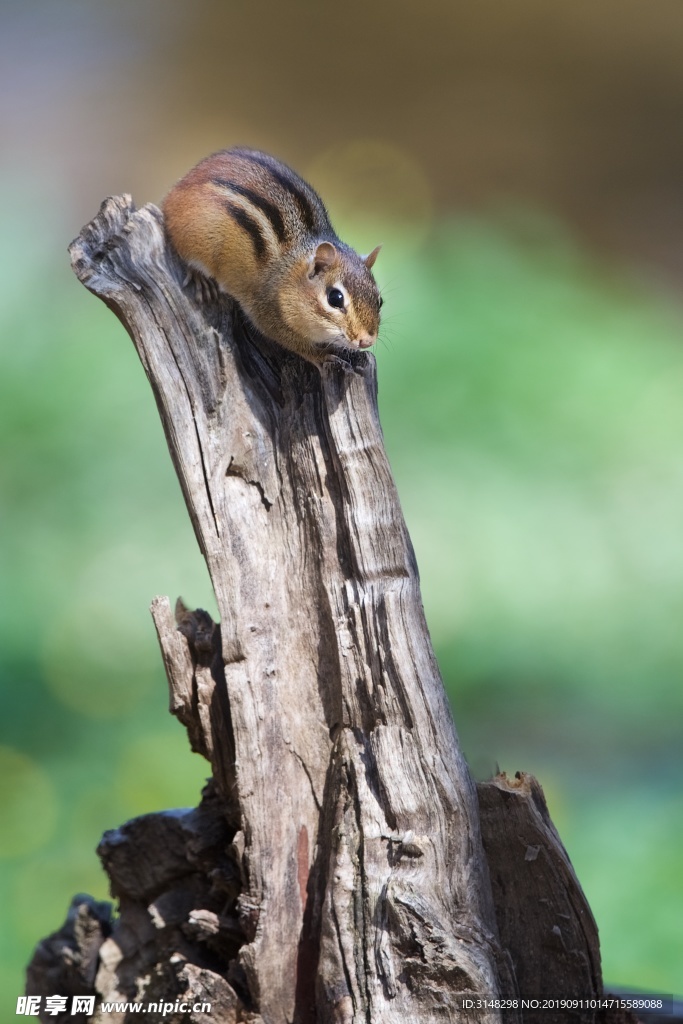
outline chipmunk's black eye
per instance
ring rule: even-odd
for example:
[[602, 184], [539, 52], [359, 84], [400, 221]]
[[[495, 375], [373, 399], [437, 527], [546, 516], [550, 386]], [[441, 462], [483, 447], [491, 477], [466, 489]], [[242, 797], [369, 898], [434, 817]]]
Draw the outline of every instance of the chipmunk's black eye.
[[327, 300], [330, 306], [341, 309], [344, 309], [344, 295], [338, 288], [331, 288], [327, 293]]
[[381, 310], [382, 307], [384, 303], [384, 301], [382, 297], [380, 297], [379, 300], [379, 309]]

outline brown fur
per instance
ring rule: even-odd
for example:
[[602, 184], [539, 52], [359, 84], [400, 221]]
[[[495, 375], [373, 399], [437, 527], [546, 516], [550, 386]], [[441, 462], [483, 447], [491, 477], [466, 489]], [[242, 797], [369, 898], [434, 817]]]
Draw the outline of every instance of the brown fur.
[[[259, 331], [315, 363], [337, 349], [368, 347], [376, 341], [379, 324], [380, 297], [371, 270], [379, 249], [364, 258], [337, 238], [321, 198], [295, 172], [269, 155], [252, 150], [232, 149], [206, 157], [173, 187], [162, 203], [168, 235], [182, 258], [196, 271], [215, 279], [222, 289], [236, 299]], [[329, 289], [338, 288], [349, 297], [343, 311], [329, 305]]]

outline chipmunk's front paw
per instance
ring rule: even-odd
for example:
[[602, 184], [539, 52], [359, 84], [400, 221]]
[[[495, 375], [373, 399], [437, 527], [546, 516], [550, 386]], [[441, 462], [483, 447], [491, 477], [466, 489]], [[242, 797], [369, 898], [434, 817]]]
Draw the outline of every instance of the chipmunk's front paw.
[[194, 298], [198, 305], [217, 303], [220, 293], [220, 289], [218, 283], [214, 278], [208, 277], [194, 268], [188, 267], [183, 284], [184, 289], [188, 287], [194, 292]]
[[335, 354], [330, 353], [323, 356], [319, 361], [318, 365], [322, 371], [326, 368], [332, 369], [334, 367], [348, 371], [353, 368], [353, 363], [344, 352], [339, 352]]

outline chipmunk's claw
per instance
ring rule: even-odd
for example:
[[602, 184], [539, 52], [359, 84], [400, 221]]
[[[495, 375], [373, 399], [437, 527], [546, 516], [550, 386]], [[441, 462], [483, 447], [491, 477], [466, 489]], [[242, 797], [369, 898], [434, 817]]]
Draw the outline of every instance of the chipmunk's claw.
[[354, 368], [353, 363], [344, 355], [339, 353], [335, 354], [325, 354], [319, 361], [320, 368], [326, 367], [330, 368], [334, 366], [345, 371], [348, 371]]
[[194, 292], [194, 299], [198, 305], [213, 304], [217, 303], [220, 293], [218, 282], [214, 279], [206, 276], [196, 269], [189, 267], [183, 281], [183, 288], [190, 287]]

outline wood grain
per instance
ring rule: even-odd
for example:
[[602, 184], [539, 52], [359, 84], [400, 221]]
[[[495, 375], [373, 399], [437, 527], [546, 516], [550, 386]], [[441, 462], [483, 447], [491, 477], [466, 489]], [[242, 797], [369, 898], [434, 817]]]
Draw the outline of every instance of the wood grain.
[[[182, 287], [183, 269], [166, 244], [160, 211], [151, 205], [137, 210], [126, 196], [108, 200], [71, 247], [73, 266], [81, 281], [112, 308], [127, 328], [150, 381], [192, 522], [210, 573], [220, 614], [220, 628], [205, 625], [204, 651], [196, 639], [200, 624], [181, 608], [178, 633], [167, 602], [157, 600], [153, 609], [171, 689], [173, 710], [187, 727], [193, 747], [208, 757], [239, 847], [243, 886], [236, 908], [244, 939], [236, 957], [253, 1013], [264, 1021], [415, 1022], [463, 1020], [456, 997], [465, 992], [490, 996], [511, 985], [501, 950], [480, 836], [475, 789], [460, 750], [423, 614], [416, 563], [382, 442], [374, 358], [366, 353], [314, 367], [253, 333], [229, 299], [202, 309]], [[495, 1020], [498, 1013], [478, 1012], [470, 1020]]]

